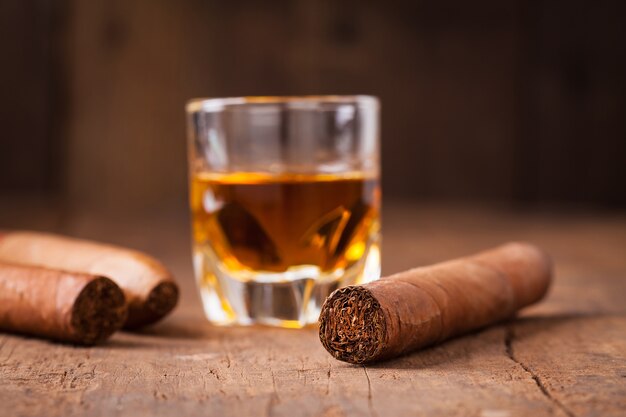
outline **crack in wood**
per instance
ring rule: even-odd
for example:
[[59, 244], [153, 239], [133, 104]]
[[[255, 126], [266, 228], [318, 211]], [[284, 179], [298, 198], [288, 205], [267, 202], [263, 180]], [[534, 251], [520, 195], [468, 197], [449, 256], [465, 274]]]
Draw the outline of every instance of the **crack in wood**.
[[371, 383], [369, 375], [365, 366], [363, 366], [363, 369], [367, 380], [368, 390], [368, 405], [369, 411], [371, 416], [377, 417], [377, 413], [375, 411], [373, 407], [373, 401], [372, 394]]
[[217, 369], [208, 368], [208, 373], [214, 377], [219, 381], [221, 381], [221, 377]]
[[275, 375], [272, 369], [271, 371], [272, 383], [273, 391], [270, 397], [267, 407], [266, 414], [268, 417], [273, 415], [275, 405], [279, 403], [280, 402], [280, 398], [276, 387]]
[[227, 346], [227, 341], [225, 337], [221, 337], [223, 338], [220, 338], [220, 343], [222, 346], [225, 353], [226, 364], [226, 368], [229, 369], [231, 366], [231, 359], [229, 346]]
[[327, 377], [327, 381], [325, 395], [328, 396], [330, 392], [331, 373], [331, 368], [332, 366], [329, 360], [328, 362]]
[[560, 410], [569, 417], [575, 417], [577, 416], [561, 402], [552, 395], [539, 376], [532, 369], [517, 358], [514, 353], [513, 346], [515, 335], [514, 329], [512, 325], [507, 325], [505, 328], [505, 339], [504, 337], [505, 350], [508, 357], [525, 371], [532, 379], [544, 397], [545, 397]]
[[3, 348], [6, 343], [7, 343], [8, 339], [6, 336], [1, 336], [0, 339], [0, 350], [1, 352]]
[[[4, 364], [8, 364], [11, 357], [16, 349], [17, 343], [13, 343], [13, 345], [11, 349], [8, 353], [3, 359], [2, 357], [2, 361]], [[9, 341], [9, 337], [4, 336], [0, 345], [0, 352], [7, 345]]]

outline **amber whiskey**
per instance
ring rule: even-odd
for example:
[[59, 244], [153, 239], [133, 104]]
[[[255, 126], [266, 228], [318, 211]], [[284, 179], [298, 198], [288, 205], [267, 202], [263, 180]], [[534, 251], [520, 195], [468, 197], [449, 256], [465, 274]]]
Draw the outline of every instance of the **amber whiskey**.
[[[378, 178], [359, 173], [333, 174], [292, 174], [276, 175], [255, 173], [203, 174], [194, 175], [191, 182], [191, 197], [195, 266], [207, 314], [217, 322], [232, 323], [235, 319], [244, 324], [247, 316], [251, 321], [263, 322], [263, 317], [278, 317], [282, 326], [299, 327], [315, 320], [325, 296], [337, 287], [377, 278], [379, 273], [378, 235], [379, 231], [380, 192]], [[271, 287], [274, 298], [265, 300], [263, 295]]]

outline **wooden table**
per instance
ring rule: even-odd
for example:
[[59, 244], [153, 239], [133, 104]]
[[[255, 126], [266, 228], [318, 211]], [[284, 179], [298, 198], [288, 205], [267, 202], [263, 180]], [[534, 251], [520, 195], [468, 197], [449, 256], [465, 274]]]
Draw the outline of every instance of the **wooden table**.
[[69, 346], [21, 336], [0, 334], [0, 415], [91, 416], [176, 415], [256, 416], [435, 415], [500, 417], [513, 416], [601, 416], [626, 415], [626, 216], [616, 214], [528, 213], [472, 208], [420, 207], [404, 204], [386, 204], [384, 224], [384, 272], [388, 273], [465, 254], [514, 239], [530, 240], [542, 246], [555, 256], [557, 277], [547, 301], [527, 310], [517, 319], [396, 360], [369, 366], [354, 366], [336, 361], [320, 346], [315, 329], [291, 330], [264, 328], [215, 328], [204, 320], [191, 273], [187, 220], [180, 210], [139, 216], [98, 216], [85, 212], [71, 212], [18, 206], [5, 201], [0, 209], [0, 226], [46, 229], [133, 246], [157, 255], [175, 271], [183, 287], [183, 298], [177, 312], [162, 323], [139, 334], [119, 333], [103, 346], [88, 348]]

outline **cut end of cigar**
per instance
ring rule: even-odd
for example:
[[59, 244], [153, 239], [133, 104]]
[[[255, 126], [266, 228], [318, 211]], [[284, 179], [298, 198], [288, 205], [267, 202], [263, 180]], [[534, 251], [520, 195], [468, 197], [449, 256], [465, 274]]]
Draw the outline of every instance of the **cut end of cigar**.
[[123, 292], [113, 281], [105, 277], [98, 277], [87, 284], [79, 294], [72, 309], [70, 323], [73, 329], [73, 341], [81, 344], [92, 345], [100, 342], [106, 339], [123, 326], [128, 313]]
[[134, 329], [151, 324], [161, 319], [171, 312], [178, 303], [179, 293], [179, 289], [175, 282], [171, 281], [163, 281], [154, 287], [148, 295], [146, 302], [136, 308], [131, 307], [127, 321], [124, 326], [128, 329]]
[[169, 313], [176, 305], [178, 301], [178, 297], [179, 293], [177, 285], [173, 282], [162, 282], [155, 287], [150, 293], [146, 304], [148, 309], [156, 315], [161, 317]]
[[367, 288], [360, 286], [349, 286], [334, 291], [326, 300], [321, 311], [319, 321], [319, 335], [321, 342], [328, 352], [332, 354], [336, 359], [355, 364], [365, 363], [375, 360], [385, 345], [386, 325], [383, 312], [379, 303]]

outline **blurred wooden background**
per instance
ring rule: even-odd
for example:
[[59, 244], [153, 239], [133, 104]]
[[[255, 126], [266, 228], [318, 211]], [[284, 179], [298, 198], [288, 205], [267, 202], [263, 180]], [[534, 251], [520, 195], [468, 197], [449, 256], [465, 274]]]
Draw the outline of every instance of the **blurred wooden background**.
[[387, 197], [432, 200], [500, 201], [513, 204], [584, 203], [614, 207], [626, 207], [626, 31], [623, 24], [626, 3], [619, 1], [495, 1], [462, 2], [322, 0], [273, 1], [127, 0], [0, 0], [0, 126], [0, 199], [17, 194], [39, 194], [58, 200], [109, 208], [140, 208], [186, 203], [184, 102], [191, 97], [296, 94], [374, 94], [383, 102], [383, 152], [384, 192]]

